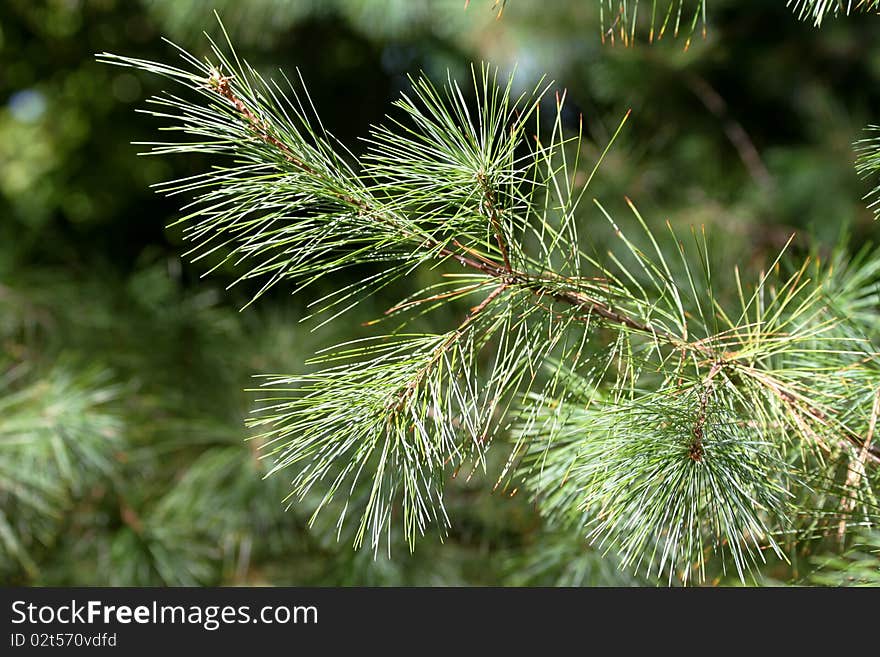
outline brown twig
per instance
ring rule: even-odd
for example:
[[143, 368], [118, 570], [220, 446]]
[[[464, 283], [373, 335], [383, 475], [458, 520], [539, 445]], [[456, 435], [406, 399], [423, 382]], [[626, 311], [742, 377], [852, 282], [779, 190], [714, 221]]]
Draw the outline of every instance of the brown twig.
[[692, 439], [689, 449], [689, 457], [696, 462], [701, 462], [703, 458], [704, 454], [705, 425], [707, 420], [707, 410], [709, 397], [713, 389], [713, 378], [724, 368], [724, 362], [721, 360], [714, 362], [709, 373], [705, 378], [703, 382], [703, 389], [699, 398], [699, 408], [697, 417], [692, 428]]
[[484, 193], [484, 203], [487, 215], [492, 226], [495, 238], [503, 259], [504, 267], [508, 272], [512, 272], [511, 265], [505, 239], [502, 230], [502, 226], [498, 214], [497, 206], [494, 192], [487, 182], [484, 174], [481, 171], [477, 176]]
[[857, 489], [862, 478], [865, 474], [865, 465], [870, 453], [871, 446], [880, 412], [880, 388], [875, 395], [867, 433], [862, 446], [854, 463], [851, 463], [847, 473], [845, 488], [850, 493], [841, 499], [841, 517], [838, 529], [838, 539], [842, 543], [845, 538], [847, 523], [847, 517], [855, 507], [857, 495]]
[[234, 92], [231, 86], [229, 77], [222, 74], [215, 68], [207, 83], [222, 96], [228, 100], [248, 122], [259, 138], [281, 151], [286, 160], [311, 175], [318, 175], [318, 171], [311, 167], [305, 162], [295, 156], [289, 146], [273, 135], [267, 123], [254, 114]]
[[704, 436], [704, 428], [707, 416], [706, 412], [709, 392], [710, 388], [707, 386], [700, 396], [700, 402], [698, 415], [692, 429], [692, 440], [689, 446], [689, 457], [696, 462], [701, 462], [703, 458], [704, 452], [703, 442]]

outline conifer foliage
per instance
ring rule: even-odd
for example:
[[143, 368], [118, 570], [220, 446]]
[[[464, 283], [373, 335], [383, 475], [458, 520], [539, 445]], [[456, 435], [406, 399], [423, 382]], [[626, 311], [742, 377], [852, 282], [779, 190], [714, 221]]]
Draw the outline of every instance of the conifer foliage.
[[[415, 77], [384, 122], [365, 136], [363, 154], [347, 151], [324, 126], [300, 76], [267, 78], [239, 58], [229, 42], [203, 61], [180, 49], [182, 67], [103, 53], [100, 60], [161, 75], [179, 87], [150, 100], [149, 111], [180, 139], [150, 144], [153, 154], [211, 154], [217, 162], [203, 173], [162, 185], [162, 191], [191, 198], [181, 222], [192, 245], [189, 256], [236, 263], [243, 278], [260, 282], [255, 299], [276, 285], [299, 293], [348, 269], [363, 277], [313, 302], [316, 326], [343, 320], [346, 310], [420, 270], [443, 274], [424, 290], [392, 306], [374, 325], [376, 335], [320, 353], [304, 375], [273, 374], [261, 379], [261, 401], [250, 421], [272, 475], [290, 478], [290, 503], [317, 496], [316, 513], [336, 513], [340, 530], [352, 523], [354, 547], [384, 548], [392, 531], [402, 530], [411, 548], [429, 528], [454, 524], [444, 506], [444, 484], [450, 476], [485, 468], [488, 449], [509, 449], [507, 464], [497, 475], [499, 487], [523, 490], [552, 522], [617, 555], [632, 572], [688, 582], [731, 572], [744, 581], [767, 559], [786, 560], [797, 543], [838, 537], [874, 522], [880, 443], [874, 437], [880, 406], [880, 363], [876, 351], [880, 252], [867, 250], [855, 258], [796, 253], [790, 245], [757, 270], [714, 271], [711, 241], [702, 231], [653, 230], [628, 198], [629, 215], [616, 221], [589, 189], [611, 142], [595, 161], [584, 163], [583, 123], [571, 118], [564, 93], [545, 81], [525, 90], [490, 65], [475, 66], [468, 82]], [[422, 327], [443, 308], [454, 312], [469, 306], [448, 329], [427, 333]]]

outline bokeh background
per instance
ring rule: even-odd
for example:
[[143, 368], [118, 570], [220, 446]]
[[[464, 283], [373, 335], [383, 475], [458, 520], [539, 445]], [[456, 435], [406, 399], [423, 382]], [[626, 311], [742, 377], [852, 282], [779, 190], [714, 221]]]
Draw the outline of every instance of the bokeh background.
[[[286, 510], [286, 477], [263, 478], [265, 468], [242, 423], [254, 403], [253, 374], [299, 372], [314, 351], [365, 332], [361, 325], [397, 299], [376, 298], [345, 319], [316, 331], [300, 321], [308, 300], [278, 289], [241, 313], [253, 289], [238, 284], [231, 265], [204, 276], [207, 266], [187, 263], [176, 219], [182, 199], [155, 195], [149, 185], [202, 170], [206, 160], [141, 157], [132, 142], [156, 139], [156, 122], [134, 111], [163, 83], [148, 76], [95, 63], [100, 51], [168, 61], [176, 57], [164, 36], [196, 53], [208, 52], [203, 30], [217, 36], [216, 8], [241, 54], [265, 71], [300, 68], [325, 123], [357, 153], [359, 140], [418, 72], [466, 79], [470, 62], [488, 61], [515, 72], [524, 85], [548, 74], [583, 119], [593, 155], [604, 147], [628, 108], [633, 114], [595, 182], [594, 193], [612, 213], [622, 212], [627, 194], [653, 225], [704, 226], [729, 262], [761, 262], [796, 232], [795, 249], [826, 251], [841, 245], [855, 249], [880, 234], [861, 198], [872, 186], [854, 173], [852, 144], [868, 123], [880, 121], [880, 16], [831, 19], [820, 31], [795, 19], [783, 0], [711, 0], [707, 38], [627, 47], [603, 45], [596, 3], [586, 0], [509, 0], [500, 21], [486, 0], [398, 0], [1, 0], [0, 5], [0, 583], [36, 585], [283, 584], [287, 585], [642, 584], [575, 536], [548, 528], [525, 498], [492, 491], [493, 473], [450, 482], [449, 509], [454, 528], [444, 540], [428, 534], [414, 553], [395, 545], [390, 556], [353, 550], [328, 517], [309, 528], [309, 499]], [[799, 581], [806, 573], [796, 565], [762, 574], [770, 581]]]

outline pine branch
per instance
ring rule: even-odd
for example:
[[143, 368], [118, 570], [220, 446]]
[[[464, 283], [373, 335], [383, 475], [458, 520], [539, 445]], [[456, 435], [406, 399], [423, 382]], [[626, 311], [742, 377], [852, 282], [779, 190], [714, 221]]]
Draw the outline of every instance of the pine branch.
[[[503, 262], [498, 263], [491, 260], [479, 261], [442, 245], [434, 239], [420, 235], [411, 235], [414, 240], [421, 238], [421, 244], [430, 249], [436, 249], [440, 258], [452, 258], [466, 266], [498, 279], [507, 284], [523, 286], [539, 297], [548, 296], [571, 305], [586, 316], [595, 315], [608, 321], [636, 331], [658, 337], [672, 344], [681, 345], [681, 340], [615, 311], [602, 302], [591, 298], [575, 289], [570, 290], [560, 289], [553, 283], [565, 285], [565, 280], [547, 279], [547, 285], [542, 282], [546, 275], [535, 277], [512, 268], [499, 221], [493, 193], [486, 183], [483, 174], [477, 175], [485, 197], [484, 201], [487, 212]], [[271, 133], [270, 127], [260, 120], [231, 89], [229, 78], [214, 71], [208, 83], [216, 87], [217, 91], [230, 102], [252, 128], [256, 136], [270, 146], [278, 150], [288, 162], [310, 176], [319, 176], [319, 173], [293, 155], [288, 147]], [[399, 228], [393, 218], [383, 214], [364, 201], [341, 194], [336, 198], [369, 216], [394, 228]], [[695, 349], [705, 351], [698, 344]]]
[[[728, 283], [713, 274], [706, 236], [695, 233], [688, 249], [674, 231], [658, 238], [627, 198], [637, 238], [622, 230], [597, 200], [592, 204], [599, 223], [609, 224], [615, 247], [602, 256], [578, 234], [588, 212], [580, 205], [610, 143], [583, 184], [576, 179], [583, 130], [572, 137], [563, 122], [565, 94], [557, 94], [548, 117], [545, 83], [520, 96], [488, 66], [472, 72], [472, 91], [448, 77], [442, 88], [421, 77], [395, 104], [399, 114], [370, 130], [362, 157], [343, 149], [322, 125], [306, 92], [267, 81], [233, 53], [230, 57], [214, 46], [215, 64], [181, 54], [195, 72], [107, 54], [102, 60], [161, 74], [183, 84], [197, 100], [166, 96], [152, 101], [190, 140], [154, 145], [154, 153], [209, 153], [228, 157], [227, 164], [163, 188], [198, 195], [183, 223], [204, 254], [219, 251], [251, 267], [244, 277], [267, 279], [262, 290], [288, 280], [300, 289], [346, 269], [371, 265], [375, 272], [324, 297], [316, 314], [333, 309], [332, 321], [348, 307], [418, 269], [455, 263], [464, 269], [392, 306], [384, 316], [403, 320], [390, 334], [340, 346], [316, 359], [323, 368], [309, 375], [269, 375], [250, 425], [264, 431], [259, 441], [272, 473], [293, 471], [291, 504], [316, 496], [315, 514], [333, 506], [341, 529], [347, 515], [358, 511], [353, 543], [379, 550], [398, 514], [410, 549], [431, 524], [448, 526], [443, 483], [449, 469], [484, 468], [491, 443], [512, 428], [513, 448], [497, 485], [521, 478], [545, 513], [582, 527], [595, 544], [615, 549], [626, 566], [644, 564], [652, 576], [705, 577], [712, 552], [744, 579], [769, 550], [784, 560], [786, 543], [803, 522], [820, 523], [819, 498], [846, 499], [858, 482], [838, 481], [838, 468], [855, 449], [868, 462], [878, 458], [869, 411], [880, 382], [880, 370], [867, 327], [877, 325], [869, 291], [880, 271], [876, 253], [846, 264], [794, 263], [785, 249], [748, 285], [736, 269]], [[455, 328], [439, 333], [404, 332], [421, 314], [476, 296], [478, 300]]]
[[[680, 344], [681, 340], [615, 311], [602, 302], [594, 299], [576, 290], [561, 290], [553, 284], [566, 283], [548, 278], [548, 284], [543, 283], [543, 276], [533, 277], [525, 272], [517, 271], [512, 268], [495, 206], [494, 193], [486, 183], [483, 173], [477, 175], [482, 188], [485, 206], [503, 262], [498, 263], [491, 260], [479, 261], [442, 245], [434, 239], [420, 235], [411, 235], [414, 240], [421, 240], [421, 245], [430, 249], [436, 249], [439, 258], [452, 258], [466, 266], [498, 279], [507, 284], [518, 285], [528, 289], [539, 297], [549, 296], [573, 306], [586, 316], [595, 315], [609, 321], [639, 332], [662, 338], [672, 344]], [[228, 100], [250, 126], [257, 137], [273, 148], [277, 149], [288, 162], [308, 175], [319, 177], [320, 173], [294, 156], [286, 145], [271, 133], [271, 128], [258, 118], [234, 92], [231, 88], [229, 78], [214, 70], [208, 81], [222, 96]], [[340, 194], [337, 198], [368, 216], [393, 228], [400, 228], [393, 218], [383, 214], [363, 200]]]

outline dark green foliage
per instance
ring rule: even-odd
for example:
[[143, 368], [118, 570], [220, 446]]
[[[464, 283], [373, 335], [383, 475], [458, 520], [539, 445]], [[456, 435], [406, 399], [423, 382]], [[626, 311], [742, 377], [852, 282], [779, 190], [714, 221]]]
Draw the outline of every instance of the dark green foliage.
[[[200, 29], [218, 33], [201, 3], [155, 1], [42, 5], [12, 0], [1, 8], [5, 96], [29, 90], [0, 114], [2, 141], [0, 257], [1, 496], [0, 571], [8, 582], [57, 584], [372, 583], [639, 584], [676, 581], [800, 581], [819, 566], [813, 584], [869, 580], [877, 478], [869, 440], [876, 395], [877, 253], [828, 247], [844, 234], [874, 234], [850, 160], [857, 127], [877, 115], [870, 22], [864, 16], [808, 30], [790, 17], [823, 18], [810, 3], [707, 2], [705, 41], [702, 2], [657, 3], [656, 20], [692, 39], [649, 47], [648, 1], [619, 21], [619, 2], [584, 8], [516, 0], [467, 9], [409, 1], [399, 13], [373, 15], [372, 3], [256, 2], [238, 19], [231, 4], [224, 20], [256, 64], [252, 71], [218, 59], [182, 79], [204, 93], [154, 107], [172, 113], [200, 106], [182, 124], [201, 145], [182, 148], [194, 158], [133, 158], [127, 140], [149, 140], [154, 124], [131, 122], [130, 103], [161, 87], [150, 77], [93, 64], [95, 50], [172, 62], [157, 45], [160, 32], [197, 47]], [[501, 287], [493, 273], [464, 268], [448, 252], [460, 244], [497, 264], [507, 259], [524, 276]], [[545, 69], [563, 80], [532, 119], [512, 108]], [[622, 332], [610, 316], [577, 314], [555, 293], [604, 303], [637, 322]], [[321, 127], [296, 75], [297, 101], [276, 67], [301, 66], [324, 123]], [[176, 187], [169, 202], [147, 192], [147, 183], [198, 175], [210, 166], [225, 167]], [[233, 71], [236, 96], [261, 113], [246, 121], [216, 86]], [[819, 236], [815, 248], [801, 237], [773, 267], [793, 225]], [[187, 219], [163, 233], [190, 194], [208, 194]], [[201, 261], [180, 264], [181, 237], [199, 245]], [[468, 70], [464, 62], [481, 56], [502, 62], [502, 70]], [[504, 48], [525, 64], [509, 88]], [[360, 543], [392, 548], [393, 558], [350, 548]], [[866, 142], [859, 168], [871, 177], [873, 144]], [[628, 106], [635, 116], [606, 153]], [[291, 157], [315, 164], [318, 177], [291, 166]], [[306, 365], [308, 356], [335, 342], [343, 346]], [[288, 150], [260, 138], [262, 121]], [[622, 194], [637, 198], [649, 232]], [[684, 226], [708, 224], [695, 243]], [[380, 118], [401, 89], [409, 98]], [[253, 372], [304, 372], [251, 380]], [[680, 356], [685, 341], [709, 348]], [[728, 497], [696, 493], [726, 487]]]
[[[338, 146], [303, 87], [265, 79], [227, 45], [202, 62], [183, 52], [188, 68], [106, 54], [101, 60], [162, 75], [186, 87], [191, 95], [153, 98], [154, 112], [184, 139], [151, 144], [153, 154], [204, 153], [232, 156], [231, 163], [164, 187], [196, 194], [184, 231], [204, 249], [250, 268], [244, 277], [265, 281], [255, 297], [286, 281], [302, 288], [348, 268], [375, 265], [377, 274], [330, 292], [318, 302], [325, 309], [353, 305], [420, 268], [461, 265], [450, 284], [435, 284], [390, 308], [400, 327], [368, 341], [343, 344], [327, 357], [328, 367], [316, 374], [273, 376], [252, 425], [267, 430], [257, 438], [272, 464], [270, 474], [294, 471], [291, 498], [296, 507], [317, 491], [323, 507], [341, 504], [338, 526], [343, 532], [347, 514], [357, 517], [354, 544], [378, 550], [400, 524], [410, 549], [430, 524], [450, 524], [443, 500], [445, 478], [473, 461], [482, 466], [492, 438], [510, 425], [509, 406], [519, 404], [514, 451], [498, 482], [525, 479], [544, 513], [573, 516], [593, 545], [613, 547], [625, 567], [644, 564], [646, 576], [705, 580], [708, 567], [732, 568], [741, 581], [765, 562], [765, 550], [784, 560], [786, 543], [807, 530], [821, 537], [828, 498], [839, 500], [842, 532], [852, 513], [874, 515], [873, 505], [853, 505], [869, 478], [836, 479], [841, 464], [862, 467], [878, 456], [871, 446], [880, 378], [865, 320], [836, 314], [842, 306], [858, 306], [875, 283], [876, 261], [842, 263], [844, 275], [778, 254], [750, 285], [735, 269], [732, 281], [718, 280], [705, 236], [686, 249], [674, 232], [662, 244], [627, 198], [642, 236], [630, 239], [597, 200], [591, 216], [580, 204], [611, 144], [585, 174], [579, 170], [583, 135], [565, 130], [565, 95], [557, 92], [550, 121], [538, 112], [546, 87], [520, 95], [490, 67], [472, 70], [470, 91], [448, 76], [442, 88], [420, 77], [397, 104], [403, 115], [371, 131], [362, 159]], [[410, 321], [472, 293], [481, 299], [455, 328], [442, 333], [412, 331]], [[619, 246], [598, 256], [595, 222], [606, 219]], [[544, 505], [542, 489], [572, 489]], [[549, 464], [551, 478], [528, 481]], [[345, 307], [321, 324], [338, 322]], [[518, 463], [521, 452], [540, 455]]]

